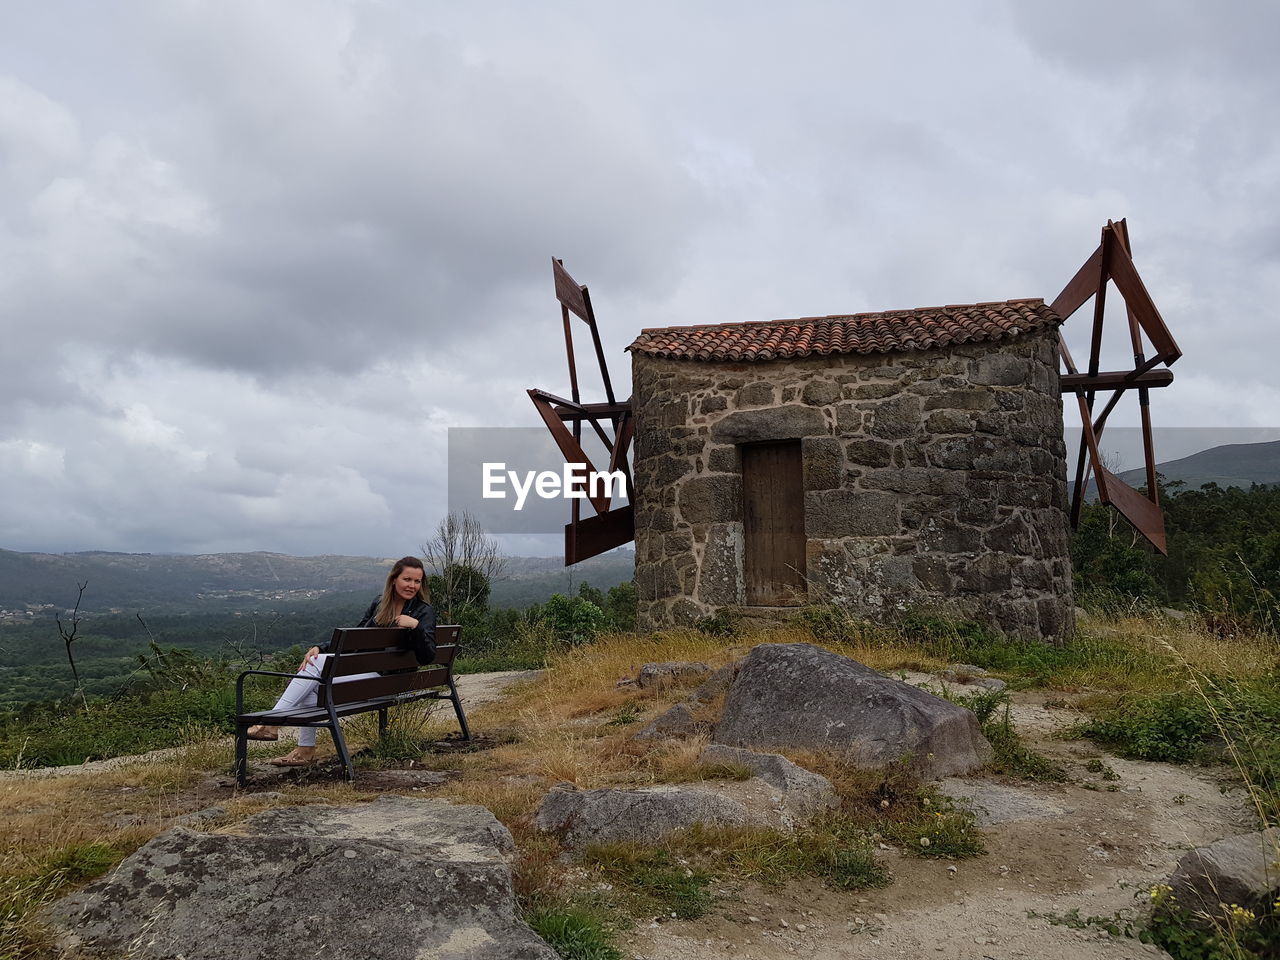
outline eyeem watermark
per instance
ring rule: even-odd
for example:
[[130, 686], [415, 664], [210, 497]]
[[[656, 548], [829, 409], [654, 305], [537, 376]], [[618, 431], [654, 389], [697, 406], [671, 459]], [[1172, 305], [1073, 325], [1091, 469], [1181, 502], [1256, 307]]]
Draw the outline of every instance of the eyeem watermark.
[[621, 470], [610, 472], [588, 471], [585, 463], [564, 463], [560, 473], [549, 470], [520, 472], [507, 469], [507, 462], [485, 462], [482, 466], [482, 498], [487, 499], [507, 499], [509, 491], [515, 494], [514, 510], [521, 511], [531, 490], [541, 499], [587, 499], [591, 497], [618, 498], [626, 496], [626, 474]]
[[536, 427], [457, 427], [448, 429], [448, 503], [450, 511], [471, 513], [490, 534], [552, 534], [561, 537], [576, 508], [583, 519], [596, 515], [595, 505], [606, 499], [611, 511], [628, 503], [624, 470], [612, 470], [611, 453], [592, 431], [584, 431], [581, 443], [585, 456], [568, 463], [547, 429], [540, 425]]

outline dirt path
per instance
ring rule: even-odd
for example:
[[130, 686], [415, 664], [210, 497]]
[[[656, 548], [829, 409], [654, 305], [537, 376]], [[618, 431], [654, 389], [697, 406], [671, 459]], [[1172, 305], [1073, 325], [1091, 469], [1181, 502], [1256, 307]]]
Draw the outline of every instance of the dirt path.
[[[716, 908], [701, 920], [641, 923], [626, 935], [625, 955], [646, 960], [708, 960], [730, 956], [759, 960], [801, 957], [813, 960], [881, 960], [892, 957], [937, 958], [944, 960], [1068, 960], [1149, 958], [1167, 956], [1156, 948], [1067, 917], [1133, 917], [1151, 886], [1164, 880], [1187, 848], [1255, 828], [1243, 789], [1221, 790], [1223, 772], [1124, 760], [1103, 754], [1089, 743], [1052, 738], [1052, 733], [1081, 718], [1069, 708], [1045, 705], [1045, 696], [1015, 694], [1014, 723], [1032, 747], [1064, 764], [1078, 783], [1030, 785], [979, 779], [945, 781], [949, 795], [971, 797], [986, 839], [986, 855], [952, 864], [909, 857], [894, 848], [881, 851], [895, 881], [885, 889], [847, 894], [808, 881], [771, 889], [752, 884], [724, 892]], [[1085, 768], [1090, 759], [1101, 759], [1109, 773]]]

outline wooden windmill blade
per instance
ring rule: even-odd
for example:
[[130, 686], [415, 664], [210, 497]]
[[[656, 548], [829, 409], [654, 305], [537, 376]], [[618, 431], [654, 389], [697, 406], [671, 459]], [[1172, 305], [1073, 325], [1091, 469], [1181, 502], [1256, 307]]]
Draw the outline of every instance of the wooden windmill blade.
[[[575, 281], [558, 259], [552, 259], [555, 294], [560, 303], [570, 381], [571, 400], [534, 388], [527, 392], [568, 464], [584, 464], [586, 472], [593, 473], [597, 470], [582, 448], [582, 423], [589, 424], [609, 455], [607, 472], [622, 471], [629, 503], [620, 507], [612, 507], [608, 492], [587, 490], [587, 501], [596, 512], [593, 516], [581, 517], [581, 499], [571, 500], [571, 518], [565, 529], [565, 562], [568, 566], [634, 540], [634, 485], [628, 457], [634, 430], [630, 400], [618, 402], [614, 393], [588, 289]], [[573, 343], [571, 316], [575, 316], [588, 325], [607, 400], [605, 403], [582, 403]]]
[[[1103, 228], [1100, 244], [1051, 305], [1064, 321], [1092, 297], [1094, 308], [1087, 373], [1078, 371], [1060, 328], [1059, 347], [1066, 373], [1061, 379], [1061, 392], [1076, 394], [1082, 425], [1082, 442], [1078, 456], [1071, 510], [1071, 524], [1078, 527], [1085, 488], [1091, 472], [1095, 479], [1100, 503], [1112, 506], [1161, 553], [1167, 553], [1163, 513], [1159, 505], [1150, 410], [1150, 389], [1168, 386], [1173, 380], [1172, 371], [1155, 369], [1159, 364], [1167, 367], [1180, 358], [1181, 352], [1143, 283], [1132, 260], [1126, 221], [1110, 222]], [[1097, 446], [1109, 416], [1126, 391], [1138, 390], [1142, 428], [1147, 491], [1145, 495], [1105, 468]], [[1103, 372], [1099, 369], [1105, 321], [1105, 300], [1108, 282], [1113, 280], [1125, 304], [1134, 362], [1133, 369]], [[1097, 394], [1108, 391], [1112, 394], [1099, 414], [1094, 411]], [[1152, 342], [1153, 354], [1146, 358], [1143, 334]]]

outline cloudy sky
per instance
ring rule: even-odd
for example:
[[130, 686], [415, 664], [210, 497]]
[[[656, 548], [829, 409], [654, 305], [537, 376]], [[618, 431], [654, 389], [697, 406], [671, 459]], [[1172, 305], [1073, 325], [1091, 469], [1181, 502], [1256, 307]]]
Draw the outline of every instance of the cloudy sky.
[[[1275, 426], [1276, 305], [1280, 299], [1280, 61], [1274, 55], [1280, 9], [1270, 2], [1078, 2], [508, 3], [168, 0], [103, 3], [9, 4], [0, 36], [0, 546], [4, 549], [399, 554], [416, 548], [445, 511], [448, 428], [538, 425], [525, 388], [568, 389], [548, 260], [554, 255], [591, 288], [614, 378], [627, 390], [627, 345], [642, 326], [776, 318], [1056, 294], [1095, 245], [1105, 219], [1128, 217], [1138, 267], [1185, 352], [1174, 386], [1155, 398], [1158, 423], [1181, 426]], [[1087, 336], [1081, 314], [1068, 326], [1078, 355]]]

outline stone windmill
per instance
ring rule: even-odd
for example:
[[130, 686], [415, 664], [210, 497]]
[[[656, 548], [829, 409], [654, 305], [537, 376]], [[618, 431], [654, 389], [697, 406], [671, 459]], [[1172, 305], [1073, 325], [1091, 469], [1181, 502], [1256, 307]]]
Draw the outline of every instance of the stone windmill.
[[[652, 627], [690, 621], [729, 606], [780, 615], [800, 604], [831, 600], [872, 617], [923, 608], [982, 620], [1008, 633], [1060, 639], [1074, 630], [1068, 535], [1091, 475], [1100, 501], [1118, 510], [1158, 551], [1166, 548], [1156, 481], [1148, 394], [1173, 382], [1169, 367], [1181, 354], [1133, 265], [1126, 223], [1105, 225], [1100, 244], [1054, 301], [1031, 299], [761, 322], [738, 322], [644, 329], [631, 345], [634, 396], [621, 402], [614, 394], [588, 292], [554, 260], [555, 291], [561, 307], [572, 391], [568, 399], [535, 389], [528, 392], [567, 462], [593, 466], [581, 447], [584, 425], [602, 441], [611, 470], [624, 470], [629, 503], [616, 506], [606, 495], [588, 497], [594, 514], [582, 517], [578, 499], [565, 532], [567, 565], [635, 540], [640, 623]], [[1132, 390], [1139, 399], [1148, 483], [1142, 494], [1104, 467], [1097, 444], [1120, 397]], [[1100, 370], [1108, 288], [1112, 282], [1125, 302], [1132, 369]], [[607, 401], [582, 403], [573, 344], [574, 317], [590, 331]], [[1061, 396], [1075, 395], [1084, 430], [1072, 497], [1068, 503]], [[1094, 307], [1087, 366], [1079, 370], [1062, 334], [1062, 323], [1092, 298]]]

